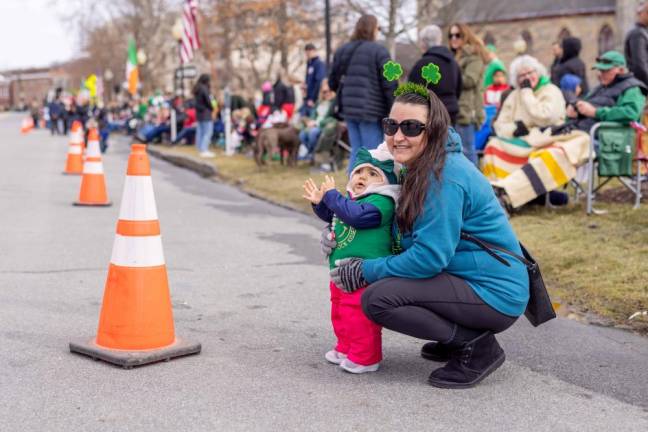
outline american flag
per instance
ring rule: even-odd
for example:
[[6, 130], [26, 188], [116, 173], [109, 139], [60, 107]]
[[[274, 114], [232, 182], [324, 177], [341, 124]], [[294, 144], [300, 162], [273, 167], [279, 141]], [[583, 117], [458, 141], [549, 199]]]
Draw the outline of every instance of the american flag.
[[183, 33], [181, 42], [180, 55], [182, 64], [187, 63], [193, 59], [194, 55], [194, 50], [200, 49], [200, 42], [198, 32], [196, 16], [197, 6], [197, 0], [186, 0], [183, 7], [183, 14], [182, 18], [183, 26]]

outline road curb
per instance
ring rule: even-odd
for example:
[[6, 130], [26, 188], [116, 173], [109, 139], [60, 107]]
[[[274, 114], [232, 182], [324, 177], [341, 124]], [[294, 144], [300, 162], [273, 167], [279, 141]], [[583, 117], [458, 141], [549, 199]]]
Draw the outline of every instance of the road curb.
[[178, 166], [188, 169], [204, 177], [211, 177], [218, 176], [218, 171], [212, 164], [195, 158], [190, 156], [180, 155], [167, 153], [158, 149], [154, 148], [149, 144], [147, 150], [150, 155], [166, 161]]
[[274, 200], [258, 193], [245, 187], [245, 183], [238, 178], [226, 176], [218, 172], [217, 168], [211, 164], [191, 156], [185, 155], [172, 154], [148, 145], [148, 150], [149, 154], [156, 158], [164, 160], [174, 165], [187, 169], [196, 173], [203, 177], [224, 182], [233, 186], [239, 190], [252, 197], [272, 204], [283, 208], [303, 214], [310, 214], [302, 209], [287, 203]]

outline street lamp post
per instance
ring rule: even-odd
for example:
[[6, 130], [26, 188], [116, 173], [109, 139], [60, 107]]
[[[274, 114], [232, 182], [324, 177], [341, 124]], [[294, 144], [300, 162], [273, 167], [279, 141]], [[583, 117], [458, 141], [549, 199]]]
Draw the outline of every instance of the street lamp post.
[[330, 0], [325, 0], [325, 27], [326, 49], [326, 62], [327, 70], [330, 70], [331, 42], [331, 37], [330, 14]]
[[[178, 82], [177, 72], [179, 69], [180, 75], [180, 84], [181, 100], [184, 100], [184, 69], [182, 64], [181, 49], [183, 30], [182, 20], [178, 18], [172, 28], [172, 36], [177, 42], [178, 57], [180, 65], [173, 75], [174, 93], [177, 97], [177, 80]], [[177, 135], [176, 114], [176, 108], [174, 103], [171, 108], [171, 137], [172, 141], [175, 141]]]
[[112, 98], [112, 81], [114, 77], [114, 75], [111, 69], [106, 69], [103, 76], [106, 82], [107, 92], [107, 102], [111, 102]]

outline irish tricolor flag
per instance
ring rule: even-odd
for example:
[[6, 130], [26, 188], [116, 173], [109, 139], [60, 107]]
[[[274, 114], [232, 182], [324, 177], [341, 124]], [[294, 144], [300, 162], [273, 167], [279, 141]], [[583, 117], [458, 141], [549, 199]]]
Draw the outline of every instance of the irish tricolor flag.
[[126, 79], [128, 83], [128, 90], [131, 95], [135, 95], [136, 94], [139, 81], [138, 73], [137, 60], [137, 52], [135, 40], [130, 37], [128, 45], [128, 54], [126, 68]]

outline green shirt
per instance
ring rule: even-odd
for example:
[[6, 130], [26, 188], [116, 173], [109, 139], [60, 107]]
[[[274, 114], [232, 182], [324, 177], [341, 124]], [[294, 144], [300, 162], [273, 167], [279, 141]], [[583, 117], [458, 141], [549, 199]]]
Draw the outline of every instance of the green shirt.
[[358, 202], [371, 204], [378, 208], [381, 214], [381, 221], [380, 226], [374, 228], [364, 229], [356, 229], [346, 224], [334, 215], [332, 224], [337, 245], [329, 257], [330, 268], [335, 267], [335, 261], [343, 258], [356, 257], [367, 259], [383, 257], [388, 256], [392, 254], [392, 239], [391, 230], [394, 214], [395, 204], [392, 198], [378, 194], [371, 194], [356, 200]]
[[625, 123], [639, 120], [645, 104], [645, 97], [639, 87], [631, 87], [622, 93], [618, 99], [616, 105], [609, 107], [602, 107], [597, 109], [595, 115], [595, 119], [602, 121], [613, 121]]

